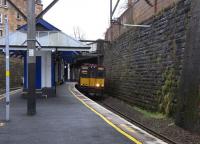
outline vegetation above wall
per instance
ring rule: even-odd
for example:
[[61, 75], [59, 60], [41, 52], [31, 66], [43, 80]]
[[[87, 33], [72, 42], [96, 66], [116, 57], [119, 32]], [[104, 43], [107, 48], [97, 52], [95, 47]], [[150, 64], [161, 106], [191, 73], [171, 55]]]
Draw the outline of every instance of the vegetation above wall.
[[[21, 59], [17, 58], [10, 58], [10, 84], [11, 88], [20, 87], [22, 83], [23, 69], [23, 64]], [[4, 55], [0, 55], [0, 89], [4, 89], [5, 87], [5, 57]]]

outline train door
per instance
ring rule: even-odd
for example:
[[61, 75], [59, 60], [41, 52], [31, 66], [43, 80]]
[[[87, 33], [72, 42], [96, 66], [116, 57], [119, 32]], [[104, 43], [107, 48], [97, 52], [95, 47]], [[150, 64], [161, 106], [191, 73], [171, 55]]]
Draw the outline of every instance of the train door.
[[105, 69], [102, 67], [98, 67], [97, 70], [97, 74], [96, 78], [97, 76], [96, 81], [96, 85], [97, 83], [99, 87], [104, 88], [105, 76]]
[[90, 81], [90, 87], [95, 87], [96, 83], [96, 66], [91, 66], [89, 72], [90, 70], [90, 79], [89, 77]]

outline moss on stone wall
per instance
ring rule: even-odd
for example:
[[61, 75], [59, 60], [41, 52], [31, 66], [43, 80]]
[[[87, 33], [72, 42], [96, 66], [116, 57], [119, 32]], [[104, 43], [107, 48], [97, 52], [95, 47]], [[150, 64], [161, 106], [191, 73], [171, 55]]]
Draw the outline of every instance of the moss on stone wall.
[[176, 91], [178, 87], [179, 83], [179, 80], [176, 80], [176, 72], [174, 68], [169, 68], [168, 70], [167, 68], [163, 75], [164, 83], [162, 87], [161, 88], [158, 93], [159, 99], [159, 111], [167, 115], [173, 115], [176, 110]]

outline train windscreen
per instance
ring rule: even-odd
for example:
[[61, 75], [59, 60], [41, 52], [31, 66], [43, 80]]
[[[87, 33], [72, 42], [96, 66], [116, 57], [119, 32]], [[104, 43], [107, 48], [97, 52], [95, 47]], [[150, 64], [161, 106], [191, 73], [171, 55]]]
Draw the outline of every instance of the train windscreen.
[[90, 67], [90, 78], [96, 78], [96, 67]]
[[104, 68], [101, 68], [101, 67], [97, 69], [97, 77], [100, 78], [104, 78], [105, 74], [105, 72]]
[[81, 68], [80, 75], [81, 77], [86, 78], [89, 76], [88, 69], [88, 67], [86, 66], [82, 66]]

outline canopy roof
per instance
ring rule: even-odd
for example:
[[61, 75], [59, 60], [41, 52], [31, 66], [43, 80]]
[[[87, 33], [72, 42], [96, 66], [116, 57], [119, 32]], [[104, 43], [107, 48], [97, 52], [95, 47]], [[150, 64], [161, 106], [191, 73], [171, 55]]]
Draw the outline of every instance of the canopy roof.
[[[39, 19], [37, 19], [36, 24], [36, 28], [39, 32], [39, 29], [43, 29], [47, 31], [60, 31], [60, 30], [45, 20], [41, 18]], [[27, 24], [26, 24], [22, 26], [17, 29], [18, 30], [23, 30], [27, 31]]]
[[[42, 49], [40, 50], [50, 50], [54, 49], [60, 51], [89, 51], [90, 47], [89, 47], [86, 45], [64, 33], [60, 31], [37, 31], [36, 33], [37, 47], [40, 48]], [[21, 30], [10, 34], [9, 39], [10, 49], [13, 50], [26, 50], [27, 48], [27, 32], [25, 31], [21, 31]], [[5, 37], [1, 37], [3, 38], [0, 38], [0, 49], [4, 48], [5, 46]]]
[[[78, 55], [80, 55], [80, 51], [89, 51], [90, 49], [89, 45], [85, 45], [79, 41], [62, 32], [57, 28], [45, 20], [43, 19], [38, 19], [36, 23], [36, 31], [37, 29], [36, 36], [37, 44], [37, 49], [51, 51], [57, 51], [57, 52], [61, 58], [65, 61], [73, 63]], [[24, 57], [26, 56], [27, 44], [27, 24], [26, 24], [18, 28], [16, 32], [10, 33], [9, 37], [10, 53], [11, 56], [17, 56]], [[0, 50], [4, 48], [5, 48], [5, 37], [1, 37], [3, 38], [0, 38]]]

